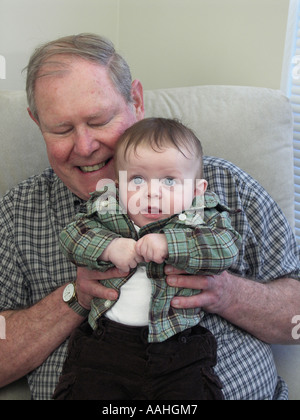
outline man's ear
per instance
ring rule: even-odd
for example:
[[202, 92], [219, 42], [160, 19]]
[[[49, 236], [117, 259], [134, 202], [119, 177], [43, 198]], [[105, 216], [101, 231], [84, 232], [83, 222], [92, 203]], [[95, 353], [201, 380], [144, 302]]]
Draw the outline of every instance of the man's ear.
[[144, 117], [144, 107], [143, 88], [141, 83], [139, 80], [135, 80], [132, 82], [131, 91], [131, 95], [133, 100], [133, 104], [134, 106], [137, 119], [137, 121], [142, 120]]
[[195, 196], [200, 196], [204, 195], [207, 189], [208, 184], [206, 180], [204, 179], [196, 179], [195, 184], [195, 193], [194, 191]]
[[31, 111], [29, 107], [28, 106], [27, 110], [30, 117], [38, 126], [40, 129], [40, 125], [38, 120], [34, 117], [32, 112]]

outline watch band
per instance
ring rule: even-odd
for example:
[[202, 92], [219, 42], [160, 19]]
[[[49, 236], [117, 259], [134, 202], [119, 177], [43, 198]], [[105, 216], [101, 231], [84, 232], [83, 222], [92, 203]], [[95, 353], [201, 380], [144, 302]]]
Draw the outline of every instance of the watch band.
[[[67, 303], [70, 308], [79, 315], [85, 318], [87, 317], [90, 311], [79, 304], [79, 303], [77, 299], [76, 288], [76, 283], [75, 281], [70, 283], [65, 287], [63, 295], [63, 299], [65, 303]], [[74, 288], [71, 292], [70, 287]], [[69, 294], [72, 293], [71, 295]]]
[[79, 315], [85, 318], [87, 317], [90, 311], [82, 306], [78, 303], [77, 299], [74, 300], [68, 304], [70, 308], [76, 312]]

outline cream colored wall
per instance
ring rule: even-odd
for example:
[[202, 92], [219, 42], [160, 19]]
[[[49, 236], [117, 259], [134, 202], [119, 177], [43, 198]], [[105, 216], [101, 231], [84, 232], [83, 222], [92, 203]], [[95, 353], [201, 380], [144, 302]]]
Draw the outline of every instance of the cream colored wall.
[[26, 65], [31, 52], [37, 44], [68, 34], [83, 32], [95, 32], [109, 37], [131, 65], [133, 76], [140, 79], [146, 89], [207, 84], [225, 84], [261, 86], [280, 89], [280, 85], [289, 0], [0, 0], [0, 55], [4, 56], [6, 61], [6, 80], [0, 80], [0, 89], [24, 89], [25, 82], [21, 70]]

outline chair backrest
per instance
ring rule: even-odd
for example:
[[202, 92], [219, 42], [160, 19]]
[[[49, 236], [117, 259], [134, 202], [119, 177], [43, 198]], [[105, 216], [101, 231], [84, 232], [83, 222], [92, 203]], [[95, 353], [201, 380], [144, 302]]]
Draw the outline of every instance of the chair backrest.
[[[294, 224], [293, 148], [292, 141], [292, 113], [289, 101], [281, 92], [263, 88], [228, 86], [199, 86], [144, 91], [146, 116], [176, 117], [194, 130], [202, 142], [205, 154], [224, 158], [236, 164], [258, 180], [276, 201], [285, 213], [290, 223]], [[0, 133], [1, 149], [0, 182], [0, 195], [30, 175], [37, 174], [49, 165], [44, 142], [39, 129], [28, 116], [25, 91], [1, 91], [0, 96]]]
[[179, 119], [194, 130], [201, 140], [206, 155], [221, 157], [234, 163], [258, 180], [280, 206], [289, 220], [290, 224], [294, 227], [294, 193], [293, 170], [293, 122], [291, 106], [287, 98], [279, 91], [262, 88], [231, 86], [200, 86], [194, 87], [167, 89], [145, 92], [145, 108], [148, 115], [175, 117]]

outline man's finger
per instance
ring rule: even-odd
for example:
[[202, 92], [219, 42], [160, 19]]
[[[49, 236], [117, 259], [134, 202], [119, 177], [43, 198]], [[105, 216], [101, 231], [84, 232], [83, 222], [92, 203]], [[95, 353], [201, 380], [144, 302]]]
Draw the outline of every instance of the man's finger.
[[81, 288], [77, 287], [77, 293], [79, 302], [82, 301], [84, 306], [86, 306], [88, 301], [92, 298], [98, 298], [112, 300], [116, 300], [118, 297], [118, 293], [114, 289], [108, 288], [104, 286], [100, 283], [93, 280], [80, 281], [80, 287]]
[[164, 270], [166, 275], [175, 274], [185, 274], [187, 273], [183, 271], [185, 270], [178, 269], [170, 265], [166, 265]]
[[199, 293], [201, 294], [188, 297], [177, 297], [173, 298], [171, 302], [171, 306], [175, 308], [186, 308], [184, 309], [193, 308], [201, 308], [202, 304], [202, 299], [201, 292]]
[[209, 285], [209, 277], [205, 276], [201, 276], [181, 275], [172, 275], [174, 274], [167, 276], [167, 282], [170, 286], [175, 287], [181, 287], [191, 289], [195, 289], [200, 291], [204, 289], [207, 289]]

